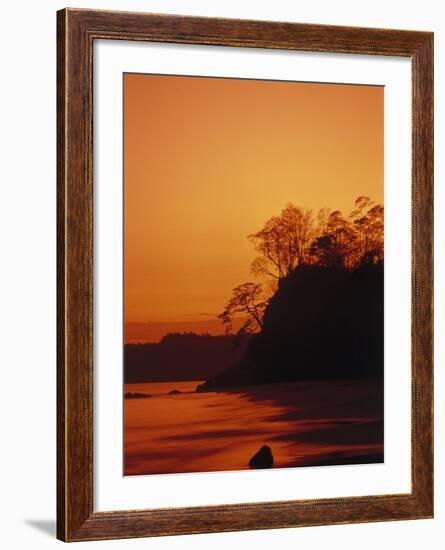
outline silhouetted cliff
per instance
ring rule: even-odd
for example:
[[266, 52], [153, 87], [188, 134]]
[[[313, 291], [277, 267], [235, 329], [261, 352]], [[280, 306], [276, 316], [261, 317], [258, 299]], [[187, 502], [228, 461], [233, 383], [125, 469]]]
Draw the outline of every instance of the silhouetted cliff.
[[149, 382], [199, 380], [207, 379], [217, 373], [237, 363], [245, 354], [249, 337], [224, 336], [199, 335], [192, 333], [180, 334], [167, 334], [159, 343], [133, 344], [127, 344], [124, 349], [124, 383], [135, 382]]
[[365, 265], [352, 271], [339, 267], [326, 267], [311, 265], [298, 267], [282, 280], [277, 291], [270, 301], [265, 312], [262, 332], [251, 337], [245, 356], [234, 366], [209, 379], [199, 390], [210, 390], [215, 388], [288, 381], [373, 377], [383, 375], [383, 263], [376, 265]]

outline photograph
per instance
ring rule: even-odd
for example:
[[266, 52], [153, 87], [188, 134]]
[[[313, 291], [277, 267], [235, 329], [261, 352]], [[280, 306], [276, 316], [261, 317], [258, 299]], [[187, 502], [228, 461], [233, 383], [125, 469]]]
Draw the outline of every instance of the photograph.
[[[434, 16], [415, 31], [419, 18], [400, 20], [401, 5], [384, 7], [383, 26], [337, 7], [315, 10], [312, 15], [269, 18], [267, 13], [197, 13], [104, 9], [62, 8], [57, 11], [57, 127], [53, 168], [57, 175], [57, 400], [57, 514], [56, 538], [66, 542], [210, 534], [218, 541], [245, 530], [262, 537], [276, 529], [288, 532], [303, 526], [309, 547], [317, 527], [434, 518], [433, 343], [434, 207]], [[28, 230], [24, 246], [12, 247], [28, 267], [12, 270], [20, 282], [35, 263]], [[410, 548], [423, 543], [428, 522], [421, 521]], [[356, 547], [356, 529], [351, 527], [351, 545], [340, 536], [342, 548]], [[384, 542], [401, 540], [395, 526], [392, 539], [385, 527]], [[34, 210], [36, 202], [21, 200], [22, 208]], [[372, 549], [382, 542], [367, 538]], [[319, 547], [333, 546], [330, 536]], [[44, 402], [34, 383], [29, 387]]]
[[124, 447], [124, 476], [384, 463], [384, 86], [134, 73], [123, 73], [123, 253], [124, 299], [123, 353]]

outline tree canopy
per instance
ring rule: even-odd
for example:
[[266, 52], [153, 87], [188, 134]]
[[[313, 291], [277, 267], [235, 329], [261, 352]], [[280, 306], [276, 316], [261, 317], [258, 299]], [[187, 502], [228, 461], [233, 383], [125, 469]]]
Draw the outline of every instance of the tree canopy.
[[258, 255], [251, 264], [251, 273], [260, 282], [246, 282], [235, 287], [225, 308], [219, 317], [226, 327], [228, 334], [232, 329], [232, 318], [236, 315], [243, 315], [247, 317], [239, 332], [244, 333], [255, 332], [261, 329], [264, 312], [270, 299], [280, 282], [301, 265], [315, 265], [353, 270], [365, 264], [374, 264], [382, 262], [384, 257], [384, 210], [382, 205], [374, 203], [369, 197], [361, 196], [356, 199], [353, 210], [347, 218], [338, 210], [320, 209], [315, 217], [312, 211], [288, 203], [280, 214], [269, 219], [260, 230], [247, 236]]

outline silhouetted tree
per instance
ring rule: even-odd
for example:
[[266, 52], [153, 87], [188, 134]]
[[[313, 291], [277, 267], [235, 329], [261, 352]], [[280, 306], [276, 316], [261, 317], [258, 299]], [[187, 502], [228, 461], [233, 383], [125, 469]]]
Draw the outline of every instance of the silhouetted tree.
[[223, 312], [218, 316], [226, 327], [227, 334], [232, 331], [232, 317], [237, 314], [247, 315], [246, 320], [239, 330], [237, 334], [252, 333], [262, 328], [263, 317], [264, 311], [268, 302], [264, 295], [264, 290], [261, 284], [246, 282], [232, 289], [232, 296], [228, 302]]
[[314, 219], [311, 211], [297, 207], [289, 203], [282, 211], [280, 216], [276, 216], [269, 219], [261, 230], [248, 236], [255, 248], [260, 254], [252, 263], [251, 270], [254, 275], [272, 277], [278, 281], [286, 276], [299, 265], [305, 263], [314, 232]]
[[342, 267], [348, 269], [354, 269], [367, 263], [378, 263], [383, 261], [384, 249], [383, 233], [384, 221], [384, 210], [382, 205], [376, 204], [368, 197], [361, 196], [355, 202], [356, 209], [350, 214], [349, 218], [345, 218], [340, 211], [335, 211], [329, 214], [324, 230], [315, 237], [310, 250], [313, 264], [331, 267]]
[[327, 220], [325, 233], [316, 237], [311, 246], [310, 253], [313, 258], [313, 263], [324, 266], [335, 267], [339, 266], [347, 268], [352, 267], [357, 244], [355, 231], [353, 226], [338, 210], [329, 214]]
[[338, 209], [331, 212], [327, 209], [320, 209], [315, 219], [311, 211], [288, 203], [279, 215], [269, 219], [259, 231], [248, 236], [258, 254], [251, 264], [251, 273], [262, 279], [262, 284], [249, 282], [239, 285], [232, 290], [232, 296], [219, 317], [225, 325], [228, 333], [232, 330], [232, 317], [238, 313], [247, 317], [238, 334], [255, 332], [262, 328], [263, 315], [271, 297], [275, 294], [280, 283], [299, 267], [310, 264], [325, 267], [352, 270], [366, 264], [376, 264], [383, 261], [384, 253], [383, 231], [384, 225], [384, 210], [382, 205], [374, 203], [369, 197], [361, 196], [356, 199], [354, 211], [346, 218]]
[[382, 205], [376, 204], [368, 197], [360, 197], [355, 201], [356, 209], [351, 214], [350, 218], [358, 235], [359, 251], [359, 263], [377, 263], [383, 261], [384, 253], [384, 209]]

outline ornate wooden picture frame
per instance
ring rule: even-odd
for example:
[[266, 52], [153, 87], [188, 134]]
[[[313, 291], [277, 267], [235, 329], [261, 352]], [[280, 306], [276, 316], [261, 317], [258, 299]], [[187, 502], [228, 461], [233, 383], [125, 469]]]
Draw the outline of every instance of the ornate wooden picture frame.
[[[330, 26], [69, 9], [57, 13], [58, 49], [57, 59], [58, 227], [58, 387], [57, 537], [65, 541], [74, 541], [305, 526], [314, 525], [426, 518], [433, 517], [433, 329], [432, 325], [433, 275], [433, 34], [427, 32]], [[268, 502], [144, 510], [94, 511], [93, 504], [93, 213], [93, 43], [99, 40], [108, 40], [227, 46], [288, 50], [407, 57], [412, 61], [412, 319], [411, 354], [412, 358], [411, 493]]]

